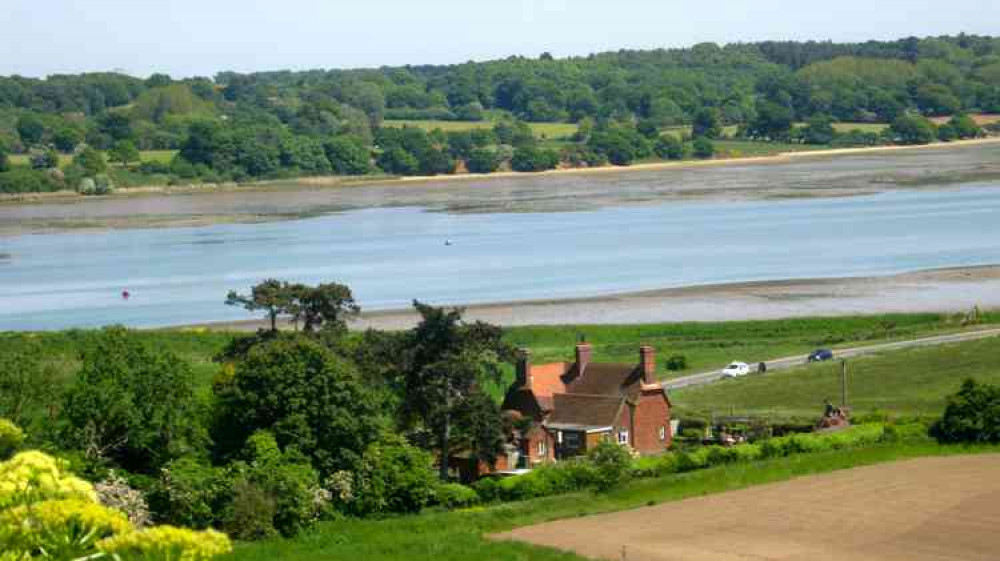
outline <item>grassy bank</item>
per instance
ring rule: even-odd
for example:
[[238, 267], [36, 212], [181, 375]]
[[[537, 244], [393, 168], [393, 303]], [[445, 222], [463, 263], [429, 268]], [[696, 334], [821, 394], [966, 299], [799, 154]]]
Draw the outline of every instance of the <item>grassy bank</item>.
[[[530, 349], [537, 363], [573, 359], [574, 346], [581, 335], [594, 346], [593, 356], [595, 361], [631, 363], [637, 361], [637, 349], [640, 343], [656, 346], [658, 353], [658, 368], [663, 378], [717, 368], [732, 360], [756, 361], [800, 354], [804, 355], [817, 347], [850, 346], [905, 339], [957, 331], [962, 327], [956, 318], [946, 315], [926, 313], [730, 322], [698, 322], [633, 325], [579, 325], [516, 327], [506, 329], [506, 339], [515, 345]], [[236, 334], [199, 330], [174, 330], [140, 331], [140, 337], [149, 343], [174, 352], [192, 364], [199, 386], [207, 390], [217, 369], [211, 358]], [[0, 354], [34, 347], [44, 352], [47, 361], [60, 372], [69, 375], [79, 367], [78, 353], [90, 340], [90, 330], [70, 330], [61, 332], [13, 333], [0, 334]], [[667, 359], [673, 355], [684, 355], [688, 368], [678, 371], [667, 371]], [[698, 402], [698, 408], [708, 403], [729, 407], [724, 398], [713, 394]], [[988, 313], [982, 318], [986, 323], [1000, 323], [1000, 314]], [[809, 402], [812, 409], [817, 405], [815, 395], [802, 394], [801, 403]]]
[[378, 521], [350, 520], [326, 523], [295, 539], [239, 545], [230, 559], [250, 561], [277, 559], [288, 560], [318, 560], [362, 559], [373, 561], [404, 559], [444, 561], [472, 559], [539, 561], [583, 559], [574, 555], [517, 543], [490, 541], [485, 535], [545, 521], [627, 509], [792, 479], [798, 477], [861, 466], [919, 457], [977, 453], [998, 453], [1000, 447], [946, 447], [931, 443], [908, 443], [836, 452], [809, 454], [748, 464], [737, 464], [690, 473], [638, 481], [609, 494], [578, 493], [466, 511], [435, 513]]
[[[464, 131], [476, 129], [492, 129], [496, 123], [490, 120], [478, 121], [415, 120], [387, 120], [383, 122], [383, 126], [392, 127], [413, 126], [429, 131], [440, 129], [445, 132], [458, 131]], [[576, 132], [578, 127], [575, 123], [553, 123], [533, 122], [527, 123], [536, 137], [543, 139], [549, 139], [568, 138]]]
[[[1000, 346], [995, 338], [892, 352], [849, 360], [848, 399], [855, 415], [882, 412], [904, 415], [937, 415], [944, 409], [945, 396], [957, 391], [962, 381], [970, 377], [989, 383], [1000, 383]], [[684, 388], [670, 393], [681, 415], [744, 414], [778, 417], [816, 417], [821, 410], [822, 399], [838, 400], [840, 393], [840, 365], [836, 361], [767, 374], [725, 381], [705, 386]]]

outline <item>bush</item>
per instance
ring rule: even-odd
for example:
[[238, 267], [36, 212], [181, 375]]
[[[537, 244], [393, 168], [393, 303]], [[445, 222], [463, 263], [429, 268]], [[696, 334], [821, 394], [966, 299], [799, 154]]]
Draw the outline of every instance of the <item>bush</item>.
[[683, 370], [687, 368], [687, 361], [685, 355], [672, 355], [667, 359], [666, 364], [666, 368], [670, 371], [676, 371]]
[[501, 494], [500, 481], [494, 478], [484, 478], [476, 482], [472, 485], [472, 489], [476, 492], [479, 498], [480, 502], [487, 503], [496, 501], [501, 499]]
[[165, 523], [194, 528], [206, 528], [221, 524], [223, 511], [228, 503], [232, 490], [232, 484], [221, 469], [212, 467], [192, 458], [181, 458], [168, 463], [161, 471], [159, 479], [152, 484], [147, 497], [154, 520]]
[[559, 156], [557, 152], [550, 150], [542, 149], [529, 145], [524, 145], [516, 149], [511, 160], [511, 167], [514, 171], [523, 172], [535, 172], [548, 170], [557, 167], [559, 160]]
[[631, 456], [629, 449], [611, 442], [602, 442], [588, 452], [587, 459], [593, 464], [595, 471], [595, 485], [598, 491], [606, 491], [614, 488], [626, 482], [630, 476]]
[[17, 450], [24, 441], [25, 437], [24, 432], [16, 425], [12, 422], [6, 419], [0, 418], [0, 460], [6, 460]]
[[476, 148], [471, 151], [466, 163], [468, 171], [472, 173], [491, 173], [498, 169], [500, 162], [496, 153], [486, 148]]
[[465, 508], [479, 503], [480, 497], [475, 489], [459, 484], [441, 484], [435, 489], [434, 496], [434, 503], [448, 509]]
[[[234, 462], [229, 470], [233, 485], [233, 501], [226, 518], [226, 527], [239, 536], [257, 535], [261, 537], [272, 534], [275, 529], [286, 537], [292, 536], [319, 519], [326, 509], [328, 501], [325, 493], [319, 493], [319, 477], [307, 458], [293, 449], [281, 451], [273, 435], [265, 431], [259, 431], [249, 438], [244, 455], [247, 460]], [[263, 508], [269, 511], [273, 501], [273, 514], [269, 525], [265, 516], [255, 512], [248, 518], [251, 508]], [[248, 524], [250, 520], [254, 524], [240, 527], [239, 523]]]
[[932, 428], [932, 434], [938, 441], [946, 443], [1000, 443], [1000, 386], [978, 383], [974, 380], [968, 378], [957, 393], [948, 397], [945, 411], [942, 417]]
[[372, 445], [366, 450], [355, 480], [355, 500], [350, 507], [353, 514], [364, 515], [418, 512], [432, 501], [437, 482], [432, 469], [432, 459], [430, 454], [407, 443], [402, 438], [394, 437]]
[[36, 556], [55, 559], [95, 559], [109, 553], [118, 557], [169, 560], [207, 560], [231, 550], [228, 538], [214, 532], [197, 532], [164, 527], [138, 532], [125, 515], [98, 503], [98, 496], [90, 484], [65, 473], [66, 463], [36, 451], [20, 453], [9, 461], [0, 462], [0, 553], [0, 558], [23, 560]]
[[713, 157], [715, 152], [715, 147], [712, 141], [705, 137], [699, 137], [694, 139], [692, 147], [693, 147], [693, 154], [696, 158], [703, 159], [708, 159]]
[[53, 192], [61, 189], [65, 186], [58, 178], [44, 171], [20, 167], [4, 172], [0, 172], [0, 193]]
[[228, 534], [240, 540], [254, 540], [272, 538], [278, 533], [273, 524], [277, 512], [277, 507], [275, 499], [260, 487], [246, 480], [241, 480], [233, 486], [231, 501], [228, 508], [223, 526]]

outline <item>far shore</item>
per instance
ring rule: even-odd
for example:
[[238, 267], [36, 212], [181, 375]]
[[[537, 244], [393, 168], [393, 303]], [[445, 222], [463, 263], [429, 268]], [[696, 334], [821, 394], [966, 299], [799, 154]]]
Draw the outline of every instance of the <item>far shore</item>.
[[[168, 186], [154, 185], [123, 188], [111, 195], [99, 198], [103, 200], [154, 195], [185, 195], [237, 191], [254, 191], [326, 188], [346, 188], [395, 184], [412, 184], [472, 180], [522, 178], [618, 173], [755, 164], [779, 164], [803, 159], [872, 154], [903, 151], [931, 150], [1000, 143], [1000, 136], [977, 139], [909, 146], [884, 146], [794, 151], [765, 156], [754, 156], [700, 160], [668, 161], [641, 163], [624, 166], [605, 165], [596, 167], [562, 168], [539, 172], [500, 171], [486, 174], [463, 173], [448, 175], [420, 176], [329, 176], [276, 179], [243, 184], [231, 182], [215, 184], [197, 184]], [[82, 196], [72, 191], [59, 191], [47, 193], [0, 194], [0, 205], [54, 202], [92, 201], [97, 198]]]
[[[760, 320], [798, 317], [930, 312], [941, 313], [962, 313], [978, 306], [983, 309], [1000, 309], [1000, 265], [989, 265], [929, 270], [882, 276], [764, 281], [682, 287], [580, 298], [539, 300], [466, 305], [464, 318], [468, 321], [480, 320], [504, 326], [542, 325], [636, 324], [663, 322]], [[411, 309], [366, 311], [350, 324], [352, 330], [376, 329], [393, 330], [408, 329], [417, 323], [417, 314]], [[254, 331], [266, 325], [261, 319], [231, 322], [214, 322], [191, 326], [178, 326], [174, 329], [205, 329], [223, 331]]]

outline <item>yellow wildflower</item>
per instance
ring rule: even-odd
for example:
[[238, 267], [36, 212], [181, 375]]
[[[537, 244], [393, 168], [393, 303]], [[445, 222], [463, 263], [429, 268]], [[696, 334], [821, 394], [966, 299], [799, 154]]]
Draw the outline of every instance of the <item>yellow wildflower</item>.
[[18, 454], [6, 462], [0, 462], [0, 509], [47, 499], [77, 499], [96, 502], [97, 498], [91, 484], [77, 477], [64, 473], [66, 463], [38, 451], [27, 451]]
[[101, 541], [97, 545], [99, 550], [122, 560], [135, 559], [166, 561], [205, 561], [230, 552], [232, 548], [229, 538], [224, 534], [213, 530], [197, 531], [169, 526], [159, 526], [141, 531], [118, 535]]
[[87, 500], [75, 499], [49, 500], [14, 507], [0, 512], [0, 544], [3, 550], [45, 551], [47, 556], [57, 558], [72, 558], [95, 552], [95, 542], [101, 538], [132, 531], [132, 526], [123, 514]]

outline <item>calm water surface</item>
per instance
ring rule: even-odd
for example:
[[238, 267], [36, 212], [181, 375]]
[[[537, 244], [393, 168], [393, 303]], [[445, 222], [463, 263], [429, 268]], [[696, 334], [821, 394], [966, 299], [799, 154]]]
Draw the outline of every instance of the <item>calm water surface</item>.
[[[156, 326], [249, 318], [245, 313], [222, 304], [228, 289], [242, 290], [267, 277], [314, 283], [333, 280], [349, 284], [365, 310], [399, 308], [416, 298], [438, 304], [574, 297], [689, 285], [792, 278], [860, 276], [942, 267], [1000, 263], [1000, 184], [946, 190], [899, 192], [853, 198], [755, 202], [698, 202], [607, 208], [589, 212], [461, 215], [406, 208], [359, 210], [304, 220], [259, 224], [22, 236], [0, 239], [0, 329], [50, 329], [122, 323], [131, 326]], [[133, 295], [127, 302], [119, 296], [125, 288]]]

